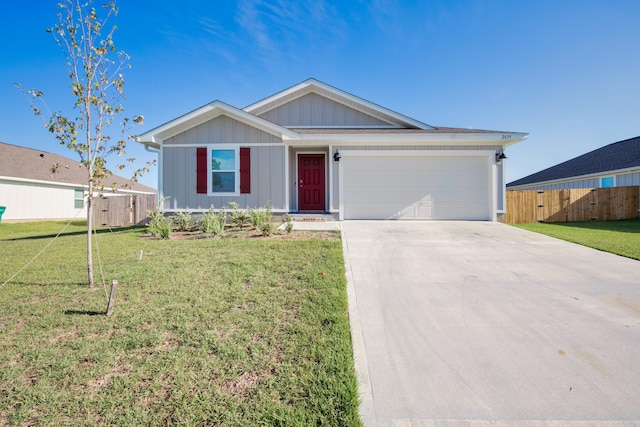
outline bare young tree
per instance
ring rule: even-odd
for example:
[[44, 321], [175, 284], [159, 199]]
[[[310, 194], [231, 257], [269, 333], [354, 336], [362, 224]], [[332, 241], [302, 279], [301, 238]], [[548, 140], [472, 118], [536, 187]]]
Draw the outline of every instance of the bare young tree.
[[[59, 4], [58, 23], [48, 30], [65, 55], [71, 91], [75, 101], [73, 105], [73, 117], [60, 112], [51, 112], [44, 101], [43, 92], [34, 89], [26, 90], [21, 84], [15, 84], [28, 98], [35, 114], [41, 118], [49, 131], [53, 134], [60, 144], [75, 152], [80, 158], [80, 162], [87, 171], [87, 267], [89, 288], [94, 286], [92, 249], [93, 199], [107, 185], [116, 187], [103, 181], [112, 174], [106, 163], [106, 158], [111, 155], [124, 156], [127, 142], [132, 136], [128, 135], [133, 125], [142, 124], [143, 116], [123, 117], [124, 109], [121, 103], [124, 98], [124, 70], [129, 67], [129, 56], [121, 51], [117, 51], [113, 39], [117, 26], [108, 27], [109, 20], [118, 14], [118, 8], [113, 1], [102, 5], [104, 16], [100, 18], [92, 0], [64, 0]], [[134, 182], [146, 171], [153, 162], [147, 162], [145, 166], [135, 171], [132, 178]], [[112, 138], [108, 130], [117, 120], [119, 128], [118, 138]], [[133, 163], [135, 158], [126, 158], [125, 162]], [[122, 163], [116, 167], [123, 170], [126, 164]]]

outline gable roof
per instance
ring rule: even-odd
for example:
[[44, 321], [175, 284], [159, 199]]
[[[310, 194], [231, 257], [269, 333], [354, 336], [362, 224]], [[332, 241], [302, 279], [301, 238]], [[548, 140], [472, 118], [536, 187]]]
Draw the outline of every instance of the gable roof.
[[198, 125], [222, 115], [227, 116], [276, 136], [283, 137], [291, 137], [295, 134], [286, 128], [220, 101], [217, 100], [210, 103], [148, 131], [136, 137], [136, 141], [143, 144], [159, 148], [156, 138], [163, 140], [169, 138]]
[[310, 93], [315, 93], [335, 101], [343, 104], [396, 126], [404, 128], [431, 129], [431, 126], [386, 108], [319, 81], [312, 78], [248, 106], [243, 109], [245, 111], [257, 116], [261, 115], [279, 106]]
[[[36, 181], [63, 184], [86, 188], [87, 182], [86, 170], [81, 163], [60, 155], [40, 150], [28, 148], [0, 142], [0, 178], [7, 178], [19, 181]], [[130, 192], [151, 193], [157, 193], [155, 189], [126, 179], [116, 175], [112, 175], [102, 180], [106, 189], [115, 183], [119, 190]]]
[[635, 167], [640, 167], [640, 136], [613, 143], [564, 162], [507, 184], [507, 187], [526, 185], [536, 183], [552, 181], [575, 177], [595, 174], [627, 169]]
[[[514, 144], [527, 138], [528, 133], [492, 131], [438, 127], [431, 126], [355, 96], [314, 79], [309, 79], [290, 88], [241, 109], [217, 100], [154, 128], [136, 137], [136, 141], [148, 147], [158, 149], [165, 140], [221, 116], [226, 116], [292, 143], [346, 143], [362, 141], [368, 138], [379, 143], [391, 141], [395, 143], [450, 143], [461, 145], [467, 143], [498, 143], [504, 147]], [[285, 126], [263, 118], [266, 113], [310, 94], [315, 94], [368, 115], [390, 125], [328, 126]]]

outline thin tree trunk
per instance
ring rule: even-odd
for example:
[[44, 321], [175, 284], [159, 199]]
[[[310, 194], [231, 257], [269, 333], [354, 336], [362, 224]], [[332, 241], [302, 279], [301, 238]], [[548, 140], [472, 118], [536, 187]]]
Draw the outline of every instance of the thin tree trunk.
[[89, 288], [93, 288], [94, 286], [93, 266], [92, 253], [92, 236], [91, 236], [93, 225], [93, 183], [91, 179], [89, 182], [89, 193], [87, 199], [87, 260], [88, 280]]

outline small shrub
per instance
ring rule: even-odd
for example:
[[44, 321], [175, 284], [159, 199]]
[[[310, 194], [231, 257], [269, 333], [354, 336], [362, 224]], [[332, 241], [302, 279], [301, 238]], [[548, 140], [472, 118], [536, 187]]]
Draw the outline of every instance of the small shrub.
[[282, 221], [285, 223], [285, 230], [287, 233], [291, 233], [292, 232], [294, 227], [293, 224], [291, 217], [287, 214], [288, 215], [285, 215]]
[[263, 222], [259, 227], [259, 231], [260, 231], [263, 237], [267, 237], [271, 235], [273, 232], [273, 223], [270, 221], [266, 221], [268, 222]]
[[257, 230], [259, 229], [262, 224], [266, 221], [266, 213], [264, 210], [256, 209], [250, 209], [249, 214], [252, 226]]
[[191, 213], [186, 211], [178, 212], [171, 216], [171, 221], [175, 229], [179, 231], [187, 231], [191, 229], [193, 219]]
[[221, 212], [216, 213], [212, 205], [209, 210], [205, 213], [203, 215], [202, 219], [198, 223], [199, 228], [205, 233], [211, 234], [215, 236], [220, 236], [223, 232], [225, 227], [226, 217], [224, 210], [219, 211]]
[[250, 215], [244, 210], [239, 209], [239, 206], [237, 202], [229, 202], [229, 206], [230, 206], [232, 210], [231, 215], [231, 220], [233, 224], [239, 228], [241, 228], [250, 221]]
[[170, 220], [166, 217], [162, 211], [158, 208], [157, 210], [153, 211], [148, 211], [149, 222], [147, 226], [148, 231], [154, 236], [158, 236], [163, 239], [167, 239], [170, 237], [172, 230], [172, 225]]

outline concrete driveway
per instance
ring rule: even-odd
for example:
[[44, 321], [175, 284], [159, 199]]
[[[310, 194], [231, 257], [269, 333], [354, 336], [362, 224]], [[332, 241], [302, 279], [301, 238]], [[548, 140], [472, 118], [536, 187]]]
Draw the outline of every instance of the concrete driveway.
[[640, 262], [619, 257], [497, 223], [468, 222], [343, 221], [341, 225], [346, 260], [352, 332], [361, 399], [361, 414], [366, 426], [481, 426], [490, 425], [563, 426], [640, 425]]

